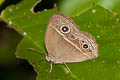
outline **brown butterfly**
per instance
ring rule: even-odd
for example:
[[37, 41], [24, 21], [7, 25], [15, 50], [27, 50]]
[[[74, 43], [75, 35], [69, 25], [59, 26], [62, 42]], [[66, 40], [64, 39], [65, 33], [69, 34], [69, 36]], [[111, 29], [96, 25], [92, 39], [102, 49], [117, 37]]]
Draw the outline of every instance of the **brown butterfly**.
[[76, 25], [71, 19], [66, 16], [62, 14], [54, 14], [50, 20], [47, 27], [45, 38], [45, 44], [48, 54], [46, 57], [47, 60], [50, 61], [51, 61], [56, 64], [71, 63], [75, 62], [79, 62], [95, 58], [99, 57], [98, 56], [98, 46], [95, 40], [90, 34], [79, 30]]

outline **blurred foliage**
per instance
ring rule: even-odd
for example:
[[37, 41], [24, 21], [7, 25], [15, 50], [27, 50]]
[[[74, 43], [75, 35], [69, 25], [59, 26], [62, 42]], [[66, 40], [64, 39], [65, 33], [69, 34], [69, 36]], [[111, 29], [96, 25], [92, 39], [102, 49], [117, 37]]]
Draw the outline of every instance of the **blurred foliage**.
[[120, 0], [97, 0], [96, 3], [104, 7], [105, 8], [113, 10], [112, 9], [114, 8], [116, 8], [114, 7], [118, 4], [120, 4]]
[[74, 16], [78, 15], [83, 12], [91, 8], [92, 6], [92, 4], [93, 0], [75, 0], [77, 1], [71, 0], [61, 0], [60, 4], [59, 2], [59, 7], [58, 8], [59, 12], [66, 14], [69, 16]]
[[[120, 39], [119, 38], [120, 35], [119, 32], [120, 23], [119, 25], [120, 13], [120, 5], [119, 7], [120, 1], [118, 0], [64, 0], [52, 1], [47, 3], [46, 0], [41, 5], [40, 3], [38, 7], [35, 7], [35, 10], [41, 11], [40, 14], [34, 14], [31, 12], [32, 6], [38, 1], [36, 0], [29, 0], [29, 3], [27, 0], [23, 0], [18, 4], [7, 7], [2, 13], [2, 19], [7, 22], [10, 26], [14, 27], [18, 32], [17, 32], [14, 30], [10, 28], [6, 28], [5, 26], [0, 26], [0, 53], [2, 54], [0, 57], [0, 62], [3, 63], [8, 63], [7, 65], [3, 66], [3, 64], [2, 64], [0, 68], [1, 69], [0, 76], [3, 72], [2, 76], [8, 72], [8, 74], [4, 77], [7, 77], [3, 80], [9, 80], [7, 79], [15, 80], [19, 77], [30, 80], [35, 80], [35, 72], [33, 72], [32, 66], [33, 66], [38, 73], [38, 79], [41, 80], [54, 80], [58, 79], [65, 80], [73, 80], [77, 77], [84, 80], [97, 80], [95, 79], [102, 80], [109, 80], [107, 79], [114, 80], [118, 80], [120, 79], [119, 74], [120, 73], [119, 68], [119, 45], [118, 43]], [[39, 50], [45, 52], [44, 39], [44, 35], [47, 23], [50, 18], [56, 11], [56, 9], [50, 9], [54, 7], [53, 3], [58, 1], [57, 6], [57, 12], [63, 13], [71, 17], [79, 27], [82, 30], [91, 33], [96, 39], [100, 46], [100, 58], [93, 60], [80, 63], [76, 63], [70, 64], [68, 65], [76, 77], [71, 76], [66, 72], [66, 68], [62, 65], [53, 65], [53, 71], [50, 76], [49, 74], [48, 76], [49, 68], [49, 63], [45, 61], [40, 61], [40, 58], [44, 58], [45, 56], [44, 54], [27, 50], [27, 48], [31, 48], [31, 47]], [[24, 62], [19, 59], [15, 58], [15, 53], [16, 47], [18, 43], [22, 38], [22, 35], [24, 35], [24, 38], [19, 45], [18, 52], [18, 56], [28, 60], [32, 65], [29, 70], [29, 63], [25, 61], [26, 66], [21, 66]], [[51, 8], [47, 7], [43, 7], [49, 5], [52, 4]], [[104, 8], [96, 6], [96, 4], [97, 4], [104, 7]], [[43, 10], [47, 8], [52, 10], [44, 11]], [[38, 8], [42, 6], [42, 10]], [[5, 5], [5, 7], [0, 10], [2, 10], [6, 7]], [[6, 67], [6, 66], [10, 66], [11, 67]], [[3, 25], [3, 21], [1, 25]], [[19, 31], [20, 34], [18, 34]], [[10, 72], [13, 71], [13, 73]], [[16, 78], [14, 76], [15, 74]], [[42, 5], [45, 4], [47, 5]], [[16, 63], [18, 64], [13, 64]], [[23, 76], [25, 77], [20, 77]]]
[[[74, 0], [76, 1], [72, 0], [61, 0], [58, 5], [60, 6], [58, 8], [59, 12], [69, 15], [67, 16], [75, 16], [80, 14], [91, 8], [93, 4], [94, 5], [97, 4], [107, 9], [112, 10], [116, 9], [117, 8], [115, 7], [120, 8], [119, 3], [120, 5], [120, 0]], [[117, 9], [117, 12], [119, 10], [120, 12], [120, 9]]]
[[15, 54], [12, 53], [15, 53], [18, 42], [22, 39], [22, 36], [19, 36], [21, 35], [14, 30], [10, 28], [8, 28], [7, 24], [2, 21], [0, 21], [0, 52], [1, 54], [0, 59], [0, 63], [4, 63], [9, 62], [7, 63], [14, 61], [15, 61], [16, 57], [15, 59]]
[[0, 0], [0, 6], [4, 1], [5, 0]]

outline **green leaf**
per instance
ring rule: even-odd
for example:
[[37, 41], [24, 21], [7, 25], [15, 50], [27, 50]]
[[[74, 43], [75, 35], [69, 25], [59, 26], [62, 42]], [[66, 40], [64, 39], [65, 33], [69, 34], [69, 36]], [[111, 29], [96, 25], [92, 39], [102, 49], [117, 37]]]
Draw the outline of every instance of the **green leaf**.
[[[71, 70], [73, 74], [74, 75], [70, 75], [66, 69], [67, 68], [63, 65], [53, 65], [53, 69], [51, 74], [50, 75], [48, 74], [50, 69], [50, 63], [46, 61], [41, 59], [45, 58], [45, 49], [44, 42], [45, 32], [48, 21], [50, 18], [56, 11], [55, 9], [50, 10], [41, 12], [38, 14], [34, 14], [30, 11], [33, 5], [37, 0], [33, 1], [34, 0], [28, 0], [30, 1], [24, 0], [19, 4], [15, 6], [12, 6], [6, 9], [2, 14], [2, 19], [6, 20], [10, 23], [9, 24], [14, 26], [20, 33], [25, 35], [23, 40], [21, 42], [18, 47], [17, 54], [17, 56], [28, 60], [33, 66], [38, 75], [37, 79], [40, 80], [119, 80], [120, 78], [119, 73], [120, 75], [120, 65], [119, 67], [120, 61], [120, 42], [119, 44], [120, 36], [120, 31], [119, 33], [120, 26], [119, 21], [117, 16], [114, 16], [114, 14], [108, 10], [107, 10], [102, 7], [96, 6], [92, 7], [88, 10], [80, 15], [71, 18], [74, 20], [74, 21], [82, 31], [88, 32], [93, 35], [96, 39], [98, 44], [99, 44], [99, 58], [92, 60], [87, 61], [78, 63], [74, 63], [68, 64], [68, 65]], [[33, 48], [40, 51], [37, 52], [29, 50], [29, 48]], [[14, 15], [14, 16], [11, 15], [15, 14]]]
[[96, 1], [96, 3], [102, 6], [107, 9], [114, 11], [114, 15], [117, 15], [120, 19], [120, 14], [119, 16], [120, 12], [120, 7], [119, 3], [120, 5], [120, 0], [100, 0]]
[[[37, 0], [35, 1], [30, 0], [29, 2], [25, 0], [23, 1], [19, 4], [15, 6], [16, 5], [13, 5], [9, 7], [4, 11], [2, 13], [2, 19], [7, 20], [9, 25], [11, 25], [15, 26], [16, 29], [23, 35], [28, 34], [26, 36], [28, 37], [26, 38], [32, 39], [30, 40], [37, 41], [33, 43], [37, 44], [38, 47], [40, 47], [40, 49], [45, 51], [46, 50], [42, 47], [40, 46], [44, 46], [43, 41], [44, 43], [44, 38], [43, 40], [45, 32], [47, 23], [48, 23], [48, 21], [53, 14], [54, 13], [56, 12], [56, 9], [49, 10], [47, 11], [43, 11], [39, 13], [41, 14], [38, 14], [32, 13], [32, 8]], [[35, 37], [38, 35], [39, 35], [39, 37]]]

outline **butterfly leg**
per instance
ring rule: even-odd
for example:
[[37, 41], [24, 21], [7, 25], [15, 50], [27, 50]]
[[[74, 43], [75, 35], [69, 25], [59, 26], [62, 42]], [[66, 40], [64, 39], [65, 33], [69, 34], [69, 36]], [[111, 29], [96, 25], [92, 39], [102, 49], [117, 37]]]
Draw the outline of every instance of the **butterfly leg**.
[[64, 63], [65, 66], [69, 72], [71, 76], [77, 80], [79, 80], [71, 71], [69, 67], [68, 67], [66, 63]]
[[52, 71], [52, 68], [53, 62], [51, 62], [50, 64], [50, 68], [49, 75]]
[[71, 70], [70, 69], [67, 65], [68, 64], [64, 63], [65, 67], [66, 67], [70, 74], [72, 74]]

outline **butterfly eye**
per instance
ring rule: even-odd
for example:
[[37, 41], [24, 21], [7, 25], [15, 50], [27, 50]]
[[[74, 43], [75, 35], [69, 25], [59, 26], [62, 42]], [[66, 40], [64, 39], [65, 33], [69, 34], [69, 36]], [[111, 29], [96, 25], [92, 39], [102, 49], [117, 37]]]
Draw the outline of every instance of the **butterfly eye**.
[[88, 45], [87, 44], [83, 44], [83, 48], [87, 49], [88, 47]]
[[70, 31], [70, 27], [63, 25], [65, 26], [61, 26], [60, 29], [60, 31], [63, 33], [69, 33]]

